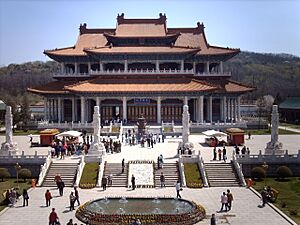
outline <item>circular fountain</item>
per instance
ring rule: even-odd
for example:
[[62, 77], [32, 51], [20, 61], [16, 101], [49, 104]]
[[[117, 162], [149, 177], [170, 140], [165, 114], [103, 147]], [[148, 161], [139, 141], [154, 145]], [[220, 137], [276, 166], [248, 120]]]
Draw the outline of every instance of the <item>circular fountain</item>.
[[81, 206], [76, 212], [76, 216], [80, 221], [94, 225], [114, 224], [127, 225], [132, 224], [133, 219], [140, 219], [143, 225], [152, 225], [156, 224], [167, 225], [180, 225], [182, 224], [191, 225], [201, 220], [205, 217], [205, 211], [203, 207], [184, 199], [162, 198], [129, 198], [123, 197], [121, 198], [104, 198], [90, 201]]

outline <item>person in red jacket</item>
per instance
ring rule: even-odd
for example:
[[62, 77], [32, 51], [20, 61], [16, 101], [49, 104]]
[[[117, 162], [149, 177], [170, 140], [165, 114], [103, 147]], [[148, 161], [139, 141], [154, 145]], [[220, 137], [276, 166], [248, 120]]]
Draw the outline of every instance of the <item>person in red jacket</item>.
[[55, 208], [52, 208], [52, 211], [49, 216], [49, 225], [56, 225], [59, 218], [58, 217], [56, 211], [55, 213]]
[[49, 204], [52, 202], [50, 202], [52, 198], [52, 197], [51, 193], [48, 189], [45, 194], [46, 204], [47, 207], [51, 205]]

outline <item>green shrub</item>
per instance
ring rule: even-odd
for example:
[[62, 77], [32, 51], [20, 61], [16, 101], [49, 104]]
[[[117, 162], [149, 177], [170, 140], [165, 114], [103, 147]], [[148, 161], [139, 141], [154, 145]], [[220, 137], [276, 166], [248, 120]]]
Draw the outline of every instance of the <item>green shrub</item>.
[[18, 173], [20, 178], [24, 179], [24, 181], [25, 183], [27, 178], [31, 178], [32, 176], [32, 174], [30, 170], [26, 168], [22, 168]]
[[276, 172], [278, 176], [278, 178], [285, 179], [286, 177], [290, 177], [294, 175], [293, 174], [289, 167], [285, 166], [282, 166], [278, 167], [278, 168]]
[[264, 178], [266, 174], [265, 170], [261, 167], [255, 167], [251, 170], [251, 174], [252, 178], [256, 178], [260, 179]]
[[0, 168], [0, 179], [1, 177], [3, 183], [4, 180], [2, 179], [7, 178], [11, 177], [11, 175], [8, 170], [7, 168]]
[[298, 210], [296, 209], [291, 209], [290, 211], [289, 209], [290, 215], [296, 216], [297, 214], [298, 216]]

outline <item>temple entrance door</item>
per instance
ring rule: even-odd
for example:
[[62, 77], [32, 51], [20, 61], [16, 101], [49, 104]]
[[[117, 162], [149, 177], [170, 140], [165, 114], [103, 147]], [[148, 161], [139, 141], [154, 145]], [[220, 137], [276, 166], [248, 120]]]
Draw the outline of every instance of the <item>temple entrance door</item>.
[[212, 117], [213, 121], [218, 122], [216, 121], [221, 121], [221, 117], [219, 116], [221, 116], [220, 107], [220, 101], [221, 103], [220, 99], [213, 99], [212, 110]]
[[68, 99], [64, 99], [63, 105], [64, 109], [63, 107], [64, 116], [63, 114], [64, 121], [71, 122], [72, 120], [72, 101]]
[[136, 123], [138, 118], [142, 115], [143, 115], [147, 122], [154, 123], [156, 122], [157, 112], [157, 108], [156, 101], [155, 101], [151, 99], [142, 98], [140, 99], [133, 99], [127, 102], [127, 121], [130, 123]]
[[87, 120], [88, 122], [92, 122], [93, 120], [94, 106], [96, 106], [96, 101], [92, 99], [89, 99], [87, 102], [88, 106], [87, 115]]
[[108, 121], [121, 119], [122, 117], [122, 101], [121, 101], [117, 99], [106, 99], [101, 102], [101, 119], [103, 122]]
[[170, 122], [174, 121], [176, 123], [180, 123], [182, 120], [183, 104], [182, 100], [176, 99], [167, 99], [162, 101], [161, 116], [162, 121], [166, 122]]

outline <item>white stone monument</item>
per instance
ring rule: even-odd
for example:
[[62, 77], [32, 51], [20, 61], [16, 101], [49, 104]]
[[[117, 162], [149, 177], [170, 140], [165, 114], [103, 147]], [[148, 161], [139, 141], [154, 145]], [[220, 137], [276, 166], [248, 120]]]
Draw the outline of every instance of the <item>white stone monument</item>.
[[92, 162], [99, 162], [104, 154], [105, 154], [105, 149], [102, 142], [100, 140], [101, 121], [101, 119], [99, 111], [99, 106], [94, 106], [93, 122], [94, 132], [93, 137], [94, 135], [93, 141], [88, 152], [87, 156], [85, 161]]
[[6, 134], [6, 140], [3, 144], [2, 142], [1, 150], [0, 154], [4, 155], [13, 154], [17, 154], [17, 144], [13, 142], [13, 118], [11, 106], [6, 106], [5, 122]]
[[184, 154], [192, 154], [194, 153], [193, 148], [194, 148], [193, 143], [189, 142], [190, 128], [190, 116], [188, 108], [189, 108], [188, 105], [184, 105], [183, 107], [182, 122], [182, 142], [179, 143], [178, 150], [178, 154], [180, 154], [180, 152], [184, 152]]
[[282, 148], [282, 143], [278, 141], [278, 132], [279, 120], [278, 105], [273, 105], [271, 117], [271, 141], [267, 143], [267, 146], [265, 150], [265, 154], [284, 154], [284, 150]]

